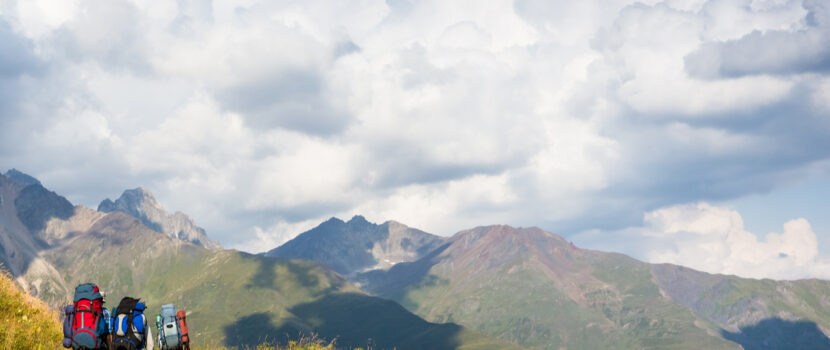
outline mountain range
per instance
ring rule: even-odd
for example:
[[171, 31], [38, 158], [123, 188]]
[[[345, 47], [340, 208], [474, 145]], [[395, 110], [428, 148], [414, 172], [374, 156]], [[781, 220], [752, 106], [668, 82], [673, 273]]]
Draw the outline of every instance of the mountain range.
[[[830, 281], [819, 280], [779, 281], [750, 279], [706, 273], [671, 264], [647, 264], [621, 254], [581, 249], [561, 237], [537, 228], [516, 228], [504, 225], [483, 226], [459, 232], [450, 237], [440, 237], [393, 222], [375, 225], [358, 216], [346, 222], [333, 218], [265, 254], [308, 259], [339, 268], [349, 280], [369, 294], [395, 301], [416, 314], [431, 322], [454, 322], [500, 339], [531, 348], [552, 349], [761, 349], [830, 349]], [[383, 253], [396, 244], [411, 252], [391, 267], [376, 264], [389, 258]], [[393, 226], [400, 232], [414, 232], [429, 239], [404, 241], [382, 233]]]
[[55, 307], [69, 303], [74, 285], [94, 281], [106, 294], [106, 305], [112, 307], [124, 296], [141, 297], [149, 307], [148, 314], [157, 313], [161, 304], [171, 302], [187, 312], [194, 345], [254, 346], [264, 342], [285, 342], [315, 333], [320, 339], [335, 340], [338, 346], [410, 349], [495, 349], [520, 347], [484, 335], [453, 323], [430, 323], [408, 311], [395, 302], [367, 295], [331, 269], [310, 260], [272, 258], [230, 250], [208, 249], [189, 240], [156, 231], [131, 213], [120, 210], [105, 212], [72, 205], [64, 198], [42, 187], [40, 183], [21, 182], [0, 174], [0, 258], [24, 290]]
[[55, 306], [67, 302], [72, 286], [94, 280], [108, 293], [108, 303], [115, 303], [123, 295], [140, 296], [153, 307], [170, 301], [189, 311], [189, 322], [201, 344], [253, 345], [265, 339], [286, 340], [286, 335], [315, 333], [342, 346], [409, 349], [494, 349], [515, 348], [558, 349], [830, 349], [830, 281], [812, 279], [793, 281], [760, 280], [705, 273], [676, 265], [644, 263], [621, 254], [582, 249], [559, 236], [534, 227], [520, 228], [503, 225], [480, 226], [443, 238], [391, 220], [377, 225], [358, 215], [345, 222], [335, 217], [265, 253], [254, 255], [210, 245], [207, 235], [189, 219], [178, 222], [165, 212], [148, 191], [140, 189], [128, 190], [116, 201], [104, 200], [97, 211], [70, 203], [32, 177], [14, 170], [0, 176], [0, 259], [26, 291]]

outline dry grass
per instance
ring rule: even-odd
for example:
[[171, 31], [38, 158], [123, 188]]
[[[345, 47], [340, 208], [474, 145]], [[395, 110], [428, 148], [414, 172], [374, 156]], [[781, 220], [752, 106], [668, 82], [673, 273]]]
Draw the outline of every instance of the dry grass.
[[45, 303], [23, 292], [15, 283], [10, 275], [0, 265], [0, 349], [55, 349], [60, 347], [62, 336], [62, 332], [58, 314], [56, 311], [50, 309]]

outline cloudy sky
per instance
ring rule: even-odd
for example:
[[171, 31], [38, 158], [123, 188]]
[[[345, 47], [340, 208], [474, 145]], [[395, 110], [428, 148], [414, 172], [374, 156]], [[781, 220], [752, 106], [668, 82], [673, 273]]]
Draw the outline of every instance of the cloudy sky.
[[153, 192], [168, 211], [184, 211], [224, 246], [256, 252], [267, 250], [332, 216], [347, 218], [359, 213], [374, 222], [395, 220], [441, 235], [485, 224], [535, 225], [569, 238], [583, 247], [621, 251], [647, 261], [680, 263], [707, 271], [773, 278], [830, 277], [830, 7], [823, 0], [648, 0], [382, 1], [254, 1], [0, 0], [0, 168], [26, 171], [74, 203], [95, 207], [103, 198], [115, 198], [125, 189], [141, 186]]

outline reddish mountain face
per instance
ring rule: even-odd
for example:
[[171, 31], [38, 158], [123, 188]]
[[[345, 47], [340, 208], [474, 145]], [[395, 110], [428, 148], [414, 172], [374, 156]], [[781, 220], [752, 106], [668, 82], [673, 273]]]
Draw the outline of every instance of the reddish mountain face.
[[504, 225], [495, 225], [459, 232], [449, 240], [450, 244], [438, 257], [442, 260], [453, 261], [453, 268], [450, 277], [455, 278], [485, 274], [489, 272], [520, 261], [529, 265], [553, 281], [576, 280], [584, 280], [590, 273], [589, 266], [579, 262], [586, 259], [592, 253], [576, 247], [561, 237], [547, 232], [535, 227], [527, 228], [515, 228]]

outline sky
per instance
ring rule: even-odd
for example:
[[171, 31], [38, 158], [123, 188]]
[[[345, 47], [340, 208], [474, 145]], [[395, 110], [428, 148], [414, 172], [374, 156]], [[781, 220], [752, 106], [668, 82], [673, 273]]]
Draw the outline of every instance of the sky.
[[587, 248], [619, 251], [645, 261], [676, 263], [707, 271], [757, 278], [830, 278], [830, 59], [830, 2], [818, 0], [486, 1], [274, 1], [0, 0], [0, 169], [18, 168], [75, 203], [95, 208], [100, 201], [139, 186], [151, 191], [167, 210], [187, 213], [224, 247], [256, 252], [266, 251], [334, 216], [346, 219], [359, 214], [376, 223], [394, 220], [443, 236], [489, 223], [542, 227]]

